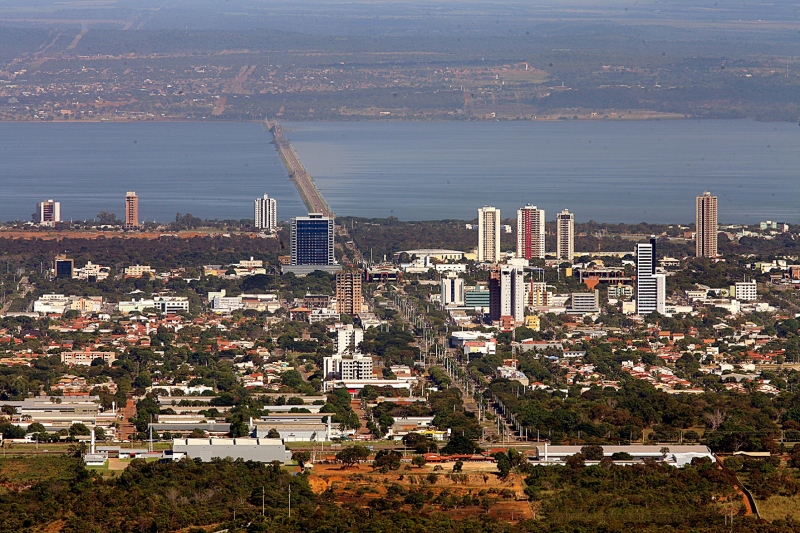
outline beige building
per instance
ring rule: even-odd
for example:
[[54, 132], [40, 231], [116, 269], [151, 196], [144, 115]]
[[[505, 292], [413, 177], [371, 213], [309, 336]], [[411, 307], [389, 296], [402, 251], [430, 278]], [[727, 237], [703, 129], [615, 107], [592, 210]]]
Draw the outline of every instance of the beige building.
[[155, 271], [148, 265], [132, 265], [124, 269], [124, 275], [128, 277], [141, 277], [145, 274], [154, 275]]
[[362, 287], [362, 271], [358, 269], [350, 269], [346, 270], [342, 270], [336, 273], [336, 292], [337, 310], [340, 314], [359, 315], [362, 311], [363, 302]]
[[85, 350], [87, 351], [82, 351], [62, 352], [60, 355], [62, 363], [73, 365], [83, 365], [90, 366], [95, 359], [102, 359], [106, 364], [111, 365], [116, 359], [116, 352], [106, 352]]
[[697, 257], [718, 257], [718, 252], [717, 243], [718, 221], [717, 198], [707, 191], [700, 196], [696, 196], [696, 253]]
[[138, 197], [134, 191], [130, 191], [126, 193], [125, 202], [125, 228], [130, 229], [139, 228], [139, 222]]
[[574, 255], [574, 215], [566, 209], [556, 216], [557, 229], [557, 259], [572, 262]]
[[486, 206], [478, 209], [478, 241], [477, 258], [478, 262], [487, 262], [491, 263], [498, 262], [500, 258], [500, 230], [501, 222], [499, 209], [494, 207]]

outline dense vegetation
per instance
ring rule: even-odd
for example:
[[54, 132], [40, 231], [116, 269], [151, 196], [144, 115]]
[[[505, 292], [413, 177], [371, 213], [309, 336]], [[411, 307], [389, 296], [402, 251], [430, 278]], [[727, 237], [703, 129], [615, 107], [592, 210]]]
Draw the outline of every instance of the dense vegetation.
[[[643, 531], [654, 532], [694, 531], [701, 533], [721, 531], [726, 509], [741, 512], [741, 498], [732, 490], [730, 474], [701, 459], [681, 470], [655, 463], [626, 467], [604, 464], [584, 468], [577, 460], [568, 466], [541, 468], [517, 465], [525, 478], [537, 520], [511, 524], [484, 516], [457, 521], [447, 515], [447, 509], [492, 503], [486, 495], [461, 496], [432, 490], [430, 486], [408, 489], [393, 484], [384, 497], [364, 506], [360, 502], [336, 504], [337, 490], [332, 488], [316, 496], [310, 489], [305, 475], [293, 476], [277, 466], [248, 462], [223, 460], [200, 464], [188, 460], [166, 464], [148, 463], [137, 459], [118, 477], [107, 479], [85, 469], [76, 458], [59, 476], [34, 481], [31, 487], [0, 491], [0, 531], [37, 532], [49, 524], [65, 533], [134, 533], [182, 531], [204, 532], [228, 529], [233, 532], [259, 533], [272, 531], [314, 533], [345, 532], [422, 533], [457, 531], [469, 533], [505, 533], [597, 531], [614, 532]], [[781, 520], [769, 524], [751, 517], [737, 516], [733, 526], [724, 531], [780, 533], [794, 531], [798, 524]], [[0, 470], [5, 472], [10, 463], [0, 460]], [[292, 502], [291, 519], [288, 512], [290, 485]], [[393, 455], [385, 453], [388, 470]], [[31, 468], [37, 459], [28, 459]]]

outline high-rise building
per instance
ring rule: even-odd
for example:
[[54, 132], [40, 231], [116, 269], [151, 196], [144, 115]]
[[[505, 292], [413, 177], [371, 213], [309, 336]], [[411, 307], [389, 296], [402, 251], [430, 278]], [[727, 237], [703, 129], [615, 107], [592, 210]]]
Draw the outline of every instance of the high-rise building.
[[652, 236], [649, 243], [640, 243], [636, 245], [636, 311], [638, 315], [646, 315], [656, 311], [661, 314], [665, 314], [666, 293], [665, 284], [666, 278], [664, 274], [656, 274], [656, 238]]
[[517, 257], [529, 260], [533, 258], [545, 258], [545, 211], [534, 206], [527, 205], [517, 211]]
[[138, 197], [135, 192], [131, 191], [126, 193], [125, 202], [125, 229], [134, 229], [139, 227], [139, 206]]
[[501, 306], [501, 267], [498, 265], [493, 265], [490, 270], [489, 275], [489, 320], [493, 322], [500, 320], [502, 307]]
[[60, 206], [60, 202], [57, 202], [52, 199], [49, 199], [43, 202], [37, 203], [36, 212], [34, 216], [34, 221], [40, 225], [47, 226], [54, 226], [56, 222], [61, 222]]
[[494, 207], [486, 206], [478, 209], [478, 241], [477, 258], [479, 262], [498, 262], [500, 258], [500, 230], [501, 222], [499, 209]]
[[557, 235], [557, 259], [572, 262], [574, 255], [574, 215], [566, 209], [556, 216]]
[[291, 265], [335, 265], [334, 246], [334, 220], [319, 213], [311, 213], [305, 217], [296, 217], [291, 220]]
[[465, 284], [464, 279], [459, 277], [456, 273], [451, 272], [442, 277], [441, 284], [441, 300], [440, 302], [442, 307], [453, 306], [460, 307], [465, 306]]
[[700, 196], [696, 196], [696, 253], [697, 257], [718, 257], [718, 252], [717, 241], [718, 223], [717, 197], [706, 191]]
[[512, 267], [505, 266], [500, 269], [500, 316], [512, 316], [515, 322], [520, 323], [524, 322], [525, 318], [525, 295], [524, 270]]
[[277, 203], [275, 198], [269, 198], [267, 194], [264, 194], [262, 198], [255, 199], [254, 204], [254, 211], [255, 227], [258, 229], [272, 229], [277, 227]]
[[361, 314], [363, 302], [362, 287], [362, 271], [357, 269], [345, 269], [336, 273], [336, 287], [337, 311], [341, 314], [348, 314], [352, 316]]
[[54, 260], [54, 273], [56, 278], [71, 279], [74, 274], [74, 259], [68, 257], [64, 254], [56, 256]]

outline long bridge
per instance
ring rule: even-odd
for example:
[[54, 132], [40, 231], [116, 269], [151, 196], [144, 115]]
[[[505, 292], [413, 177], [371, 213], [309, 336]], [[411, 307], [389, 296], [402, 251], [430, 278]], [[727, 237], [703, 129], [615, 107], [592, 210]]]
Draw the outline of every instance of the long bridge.
[[291, 144], [285, 136], [281, 125], [276, 121], [265, 119], [264, 123], [265, 129], [273, 135], [274, 143], [291, 179], [293, 180], [300, 195], [309, 212], [316, 213], [321, 213], [325, 216], [333, 218], [335, 215], [316, 186], [312, 177], [304, 167]]

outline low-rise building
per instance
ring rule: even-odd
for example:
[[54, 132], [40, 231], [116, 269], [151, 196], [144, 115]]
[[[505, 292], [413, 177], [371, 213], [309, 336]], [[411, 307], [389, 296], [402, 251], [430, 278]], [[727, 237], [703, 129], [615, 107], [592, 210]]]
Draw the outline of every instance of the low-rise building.
[[215, 458], [225, 459], [226, 458], [248, 460], [267, 463], [278, 461], [282, 463], [287, 463], [291, 461], [291, 451], [287, 450], [282, 439], [242, 438], [189, 438], [185, 439], [174, 439], [173, 444], [173, 452], [184, 453], [187, 457], [207, 462]]
[[92, 351], [87, 349], [83, 351], [66, 351], [60, 353], [61, 362], [70, 365], [83, 365], [90, 366], [95, 359], [102, 359], [107, 365], [111, 365], [116, 359], [116, 353], [112, 352]]

